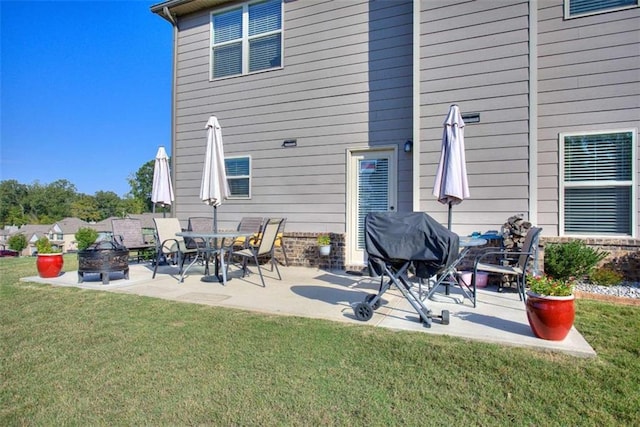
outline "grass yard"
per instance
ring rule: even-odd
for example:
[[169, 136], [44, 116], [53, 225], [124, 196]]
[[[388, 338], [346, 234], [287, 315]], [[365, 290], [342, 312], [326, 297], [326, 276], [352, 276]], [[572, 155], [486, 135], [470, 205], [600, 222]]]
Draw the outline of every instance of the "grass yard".
[[[344, 425], [639, 425], [640, 413], [640, 308], [578, 299], [576, 326], [598, 353], [599, 358], [586, 359], [413, 332], [399, 332], [376, 327], [285, 316], [281, 317], [114, 293], [19, 282], [19, 278], [36, 274], [35, 258], [0, 259], [0, 287], [1, 357], [0, 426], [30, 425]], [[65, 256], [65, 271], [77, 270], [76, 255]]]

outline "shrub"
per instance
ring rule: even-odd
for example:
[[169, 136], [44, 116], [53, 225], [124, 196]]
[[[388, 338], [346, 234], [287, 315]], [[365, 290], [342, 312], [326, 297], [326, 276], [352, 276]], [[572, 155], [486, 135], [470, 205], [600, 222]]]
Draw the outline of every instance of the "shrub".
[[28, 246], [28, 243], [25, 235], [21, 233], [11, 236], [8, 240], [8, 242], [9, 248], [20, 253], [23, 250]]
[[593, 269], [589, 275], [590, 282], [596, 285], [605, 286], [612, 286], [620, 284], [624, 278], [622, 274], [616, 271], [606, 267]]
[[44, 236], [39, 238], [36, 242], [36, 247], [39, 255], [40, 254], [48, 254], [60, 252], [59, 250], [54, 249], [49, 240], [46, 236]]
[[75, 233], [75, 237], [77, 244], [78, 250], [84, 250], [96, 241], [98, 235], [97, 231], [91, 228], [86, 227], [82, 227]]
[[544, 260], [544, 267], [545, 273], [557, 279], [563, 280], [567, 280], [572, 277], [581, 278], [589, 274], [596, 264], [605, 258], [608, 254], [607, 252], [589, 247], [582, 240], [574, 240], [569, 242], [550, 244], [545, 247]]

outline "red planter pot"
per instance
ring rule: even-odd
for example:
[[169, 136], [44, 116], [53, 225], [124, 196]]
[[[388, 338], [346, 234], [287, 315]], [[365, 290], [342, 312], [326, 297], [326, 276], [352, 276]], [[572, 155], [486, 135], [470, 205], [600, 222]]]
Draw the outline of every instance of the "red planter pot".
[[568, 334], [573, 325], [575, 316], [574, 299], [574, 295], [566, 296], [541, 296], [528, 290], [527, 294], [526, 307], [527, 317], [532, 330], [536, 337], [548, 340], [560, 341], [564, 339]]
[[58, 277], [62, 269], [64, 262], [62, 253], [56, 253], [54, 254], [38, 254], [37, 257], [36, 263], [39, 276], [43, 278], [49, 278]]

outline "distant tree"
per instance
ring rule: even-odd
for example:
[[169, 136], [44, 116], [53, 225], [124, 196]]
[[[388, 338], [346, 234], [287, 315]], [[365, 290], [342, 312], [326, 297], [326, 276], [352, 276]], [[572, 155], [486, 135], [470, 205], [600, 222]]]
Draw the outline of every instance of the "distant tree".
[[111, 216], [122, 216], [122, 211], [120, 210], [121, 200], [119, 196], [115, 192], [111, 191], [97, 191], [94, 197], [96, 202], [98, 211], [100, 216], [100, 220], [106, 219]]
[[150, 160], [141, 166], [134, 175], [129, 176], [128, 180], [131, 190], [130, 194], [136, 199], [144, 203], [145, 208], [145, 212], [151, 212], [152, 208], [151, 196], [153, 184], [153, 177], [155, 162], [155, 160]]
[[98, 208], [98, 203], [95, 198], [96, 197], [84, 194], [80, 194], [76, 199], [71, 205], [71, 216], [76, 217], [88, 222], [100, 220], [100, 212]]
[[20, 233], [19, 234], [15, 234], [8, 239], [8, 244], [10, 249], [14, 250], [20, 253], [21, 251], [27, 247], [28, 243], [26, 238], [24, 234]]
[[121, 200], [121, 205], [120, 211], [126, 214], [141, 214], [148, 211], [145, 202], [139, 199], [130, 196]]
[[67, 180], [62, 179], [53, 182], [47, 185], [42, 185], [37, 181], [29, 187], [27, 200], [28, 208], [27, 212], [30, 217], [33, 218], [33, 222], [47, 224], [52, 223], [61, 219], [71, 216], [71, 205], [77, 196], [77, 191], [75, 186]]
[[28, 193], [28, 186], [20, 183], [16, 180], [4, 180], [0, 182], [0, 225], [22, 225], [26, 223], [25, 206], [26, 200]]

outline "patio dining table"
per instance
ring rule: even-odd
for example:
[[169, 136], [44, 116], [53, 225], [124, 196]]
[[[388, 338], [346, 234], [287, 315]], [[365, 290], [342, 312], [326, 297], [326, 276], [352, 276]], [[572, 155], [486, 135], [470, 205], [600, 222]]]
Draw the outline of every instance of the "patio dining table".
[[[180, 278], [180, 282], [184, 282], [184, 277], [190, 268], [201, 258], [205, 263], [205, 270], [203, 278], [201, 280], [206, 282], [219, 281], [225, 286], [227, 282], [226, 269], [224, 263], [225, 248], [222, 243], [226, 238], [234, 240], [243, 236], [246, 240], [254, 234], [250, 233], [236, 231], [226, 232], [211, 232], [189, 231], [176, 233], [176, 236], [198, 240], [202, 240], [205, 245], [197, 250], [196, 256], [193, 260], [183, 271]], [[209, 276], [209, 258], [216, 255], [215, 268], [215, 275]], [[220, 261], [218, 265], [218, 257]]]

